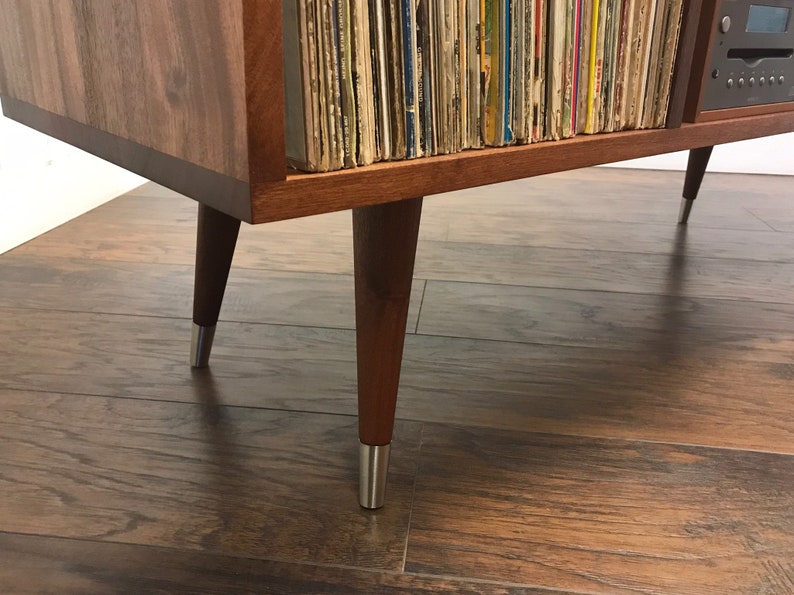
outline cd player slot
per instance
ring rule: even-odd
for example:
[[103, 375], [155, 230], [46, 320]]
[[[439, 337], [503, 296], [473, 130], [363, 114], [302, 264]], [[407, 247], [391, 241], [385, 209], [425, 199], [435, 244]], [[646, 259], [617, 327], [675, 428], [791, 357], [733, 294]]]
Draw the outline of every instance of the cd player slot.
[[727, 55], [728, 59], [739, 59], [744, 61], [748, 66], [752, 67], [757, 66], [763, 59], [778, 58], [784, 59], [791, 58], [794, 53], [794, 49], [790, 48], [734, 48], [727, 51]]

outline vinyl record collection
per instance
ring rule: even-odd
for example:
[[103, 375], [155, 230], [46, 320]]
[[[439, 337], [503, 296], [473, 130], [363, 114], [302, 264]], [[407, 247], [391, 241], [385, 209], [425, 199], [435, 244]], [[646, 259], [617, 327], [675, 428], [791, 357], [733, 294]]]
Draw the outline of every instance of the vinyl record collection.
[[328, 171], [386, 161], [458, 152], [462, 150], [569, 138], [575, 134], [664, 127], [682, 13], [682, 0], [283, 0], [287, 155], [291, 166], [305, 171]]

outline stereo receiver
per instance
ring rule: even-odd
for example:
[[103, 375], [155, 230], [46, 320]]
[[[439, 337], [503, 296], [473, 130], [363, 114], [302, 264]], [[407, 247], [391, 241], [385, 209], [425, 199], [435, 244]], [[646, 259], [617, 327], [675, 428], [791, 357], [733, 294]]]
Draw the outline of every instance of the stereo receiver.
[[693, 122], [781, 111], [794, 108], [794, 0], [704, 0], [693, 62], [685, 119]]

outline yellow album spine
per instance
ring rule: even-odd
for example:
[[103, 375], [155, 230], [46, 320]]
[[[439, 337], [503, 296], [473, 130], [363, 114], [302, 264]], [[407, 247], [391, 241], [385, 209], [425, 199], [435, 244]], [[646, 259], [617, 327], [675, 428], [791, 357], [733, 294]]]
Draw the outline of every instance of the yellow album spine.
[[595, 133], [594, 114], [594, 105], [596, 85], [596, 69], [597, 47], [597, 37], [596, 33], [598, 24], [599, 4], [599, 0], [593, 0], [592, 31], [590, 43], [589, 71], [588, 84], [587, 115], [585, 130], [586, 133]]

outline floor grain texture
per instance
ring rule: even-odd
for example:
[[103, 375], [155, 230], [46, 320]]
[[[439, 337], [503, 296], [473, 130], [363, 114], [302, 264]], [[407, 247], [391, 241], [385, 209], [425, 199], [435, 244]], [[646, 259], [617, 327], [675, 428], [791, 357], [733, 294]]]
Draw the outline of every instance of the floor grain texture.
[[425, 429], [422, 460], [416, 492], [406, 570], [504, 579], [593, 592], [628, 593], [657, 590], [691, 594], [767, 592], [776, 585], [794, 589], [794, 563], [792, 557], [794, 457], [778, 455], [656, 444], [429, 426]]
[[150, 183], [0, 257], [0, 593], [479, 593], [537, 595], [548, 593], [794, 594], [794, 195], [792, 178], [707, 174], [687, 229], [675, 225], [683, 174], [595, 168], [425, 198], [386, 507], [375, 514], [358, 508], [351, 220], [348, 212], [242, 229], [209, 370], [191, 371], [187, 363], [196, 207], [192, 201]]

